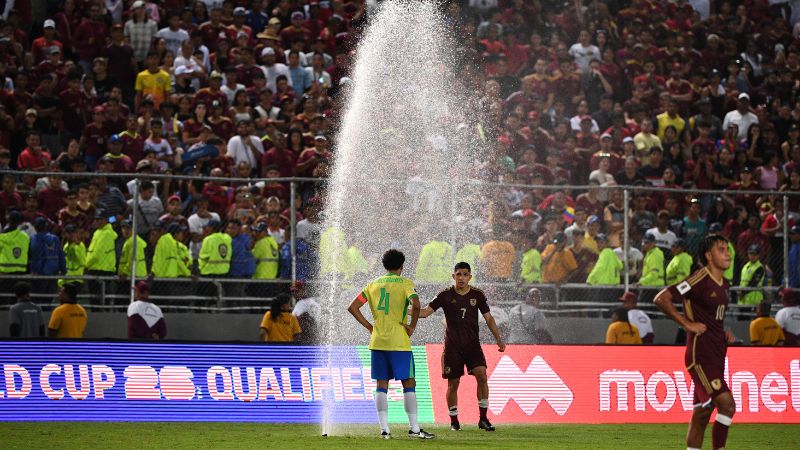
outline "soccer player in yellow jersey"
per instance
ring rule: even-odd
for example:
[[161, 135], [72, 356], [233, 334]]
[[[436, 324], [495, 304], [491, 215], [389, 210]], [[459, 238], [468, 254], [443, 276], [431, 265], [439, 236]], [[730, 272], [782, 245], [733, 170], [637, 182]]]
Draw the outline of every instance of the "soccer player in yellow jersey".
[[[410, 427], [408, 438], [431, 439], [435, 436], [421, 429], [417, 421], [417, 402], [415, 390], [415, 371], [410, 339], [415, 329], [420, 311], [419, 299], [412, 281], [401, 276], [405, 259], [404, 253], [391, 248], [383, 254], [382, 263], [388, 273], [370, 282], [350, 305], [348, 310], [371, 334], [370, 345], [372, 378], [376, 380], [375, 402], [383, 439], [391, 438], [388, 422], [388, 386], [390, 378], [401, 380], [404, 393], [404, 404]], [[360, 309], [368, 302], [374, 321], [374, 325], [365, 318]], [[411, 321], [407, 324], [407, 315], [409, 304], [411, 305]]]

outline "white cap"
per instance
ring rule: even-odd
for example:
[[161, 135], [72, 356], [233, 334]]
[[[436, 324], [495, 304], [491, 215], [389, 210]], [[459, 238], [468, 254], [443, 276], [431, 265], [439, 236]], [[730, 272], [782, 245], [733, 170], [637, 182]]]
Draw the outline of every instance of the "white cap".
[[612, 137], [612, 135], [608, 133], [603, 133], [600, 137], [600, 139], [608, 138], [611, 139]]
[[275, 55], [275, 50], [271, 47], [264, 47], [261, 52], [261, 56], [271, 55]]
[[625, 137], [622, 142], [624, 143], [633, 142], [634, 142], [634, 139], [632, 137], [628, 136], [629, 137]]
[[54, 20], [50, 19], [48, 19], [44, 21], [43, 28], [49, 28], [47, 27], [54, 28], [55, 28], [55, 24]]
[[747, 93], [743, 92], [744, 93], [739, 94], [738, 98], [739, 100], [744, 99], [750, 101], [750, 97]]
[[136, 0], [132, 5], [132, 9], [134, 9], [141, 8], [145, 6], [145, 2], [141, 0]]

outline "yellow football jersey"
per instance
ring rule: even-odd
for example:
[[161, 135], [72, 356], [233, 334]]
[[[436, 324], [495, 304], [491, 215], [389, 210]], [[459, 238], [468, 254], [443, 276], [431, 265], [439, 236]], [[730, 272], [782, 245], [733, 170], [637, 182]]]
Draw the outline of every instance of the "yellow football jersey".
[[369, 346], [369, 350], [402, 351], [411, 351], [410, 339], [405, 329], [408, 307], [413, 297], [417, 296], [413, 282], [409, 278], [389, 273], [372, 281], [361, 293], [358, 298], [365, 303], [369, 303], [373, 318], [374, 324]]

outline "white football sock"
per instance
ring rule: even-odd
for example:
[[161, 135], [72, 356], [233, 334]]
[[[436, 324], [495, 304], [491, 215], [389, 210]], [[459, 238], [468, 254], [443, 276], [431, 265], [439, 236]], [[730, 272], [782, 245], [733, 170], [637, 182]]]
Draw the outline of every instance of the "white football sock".
[[390, 430], [388, 422], [388, 396], [387, 392], [377, 391], [375, 393], [375, 401], [378, 418], [381, 429], [382, 432], [390, 433]]
[[404, 392], [404, 404], [405, 410], [407, 414], [411, 431], [415, 433], [419, 433], [420, 429], [418, 422], [418, 407], [416, 395], [415, 391], [411, 391], [409, 392]]

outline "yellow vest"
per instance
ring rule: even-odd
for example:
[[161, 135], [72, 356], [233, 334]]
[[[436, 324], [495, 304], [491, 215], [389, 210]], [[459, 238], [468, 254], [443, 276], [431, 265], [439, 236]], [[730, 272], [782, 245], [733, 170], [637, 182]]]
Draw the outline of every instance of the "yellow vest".
[[229, 273], [232, 249], [231, 244], [232, 240], [231, 236], [226, 233], [217, 232], [209, 235], [204, 238], [199, 256], [198, 263], [199, 270], [201, 275], [225, 275]]
[[252, 279], [273, 279], [277, 278], [279, 267], [278, 263], [279, 259], [279, 249], [278, 245], [272, 236], [268, 235], [258, 240], [253, 247], [252, 253], [256, 263], [256, 268]]
[[17, 229], [0, 234], [0, 273], [23, 273], [27, 271], [28, 267], [28, 255], [30, 243], [30, 238], [28, 234], [18, 229]]

